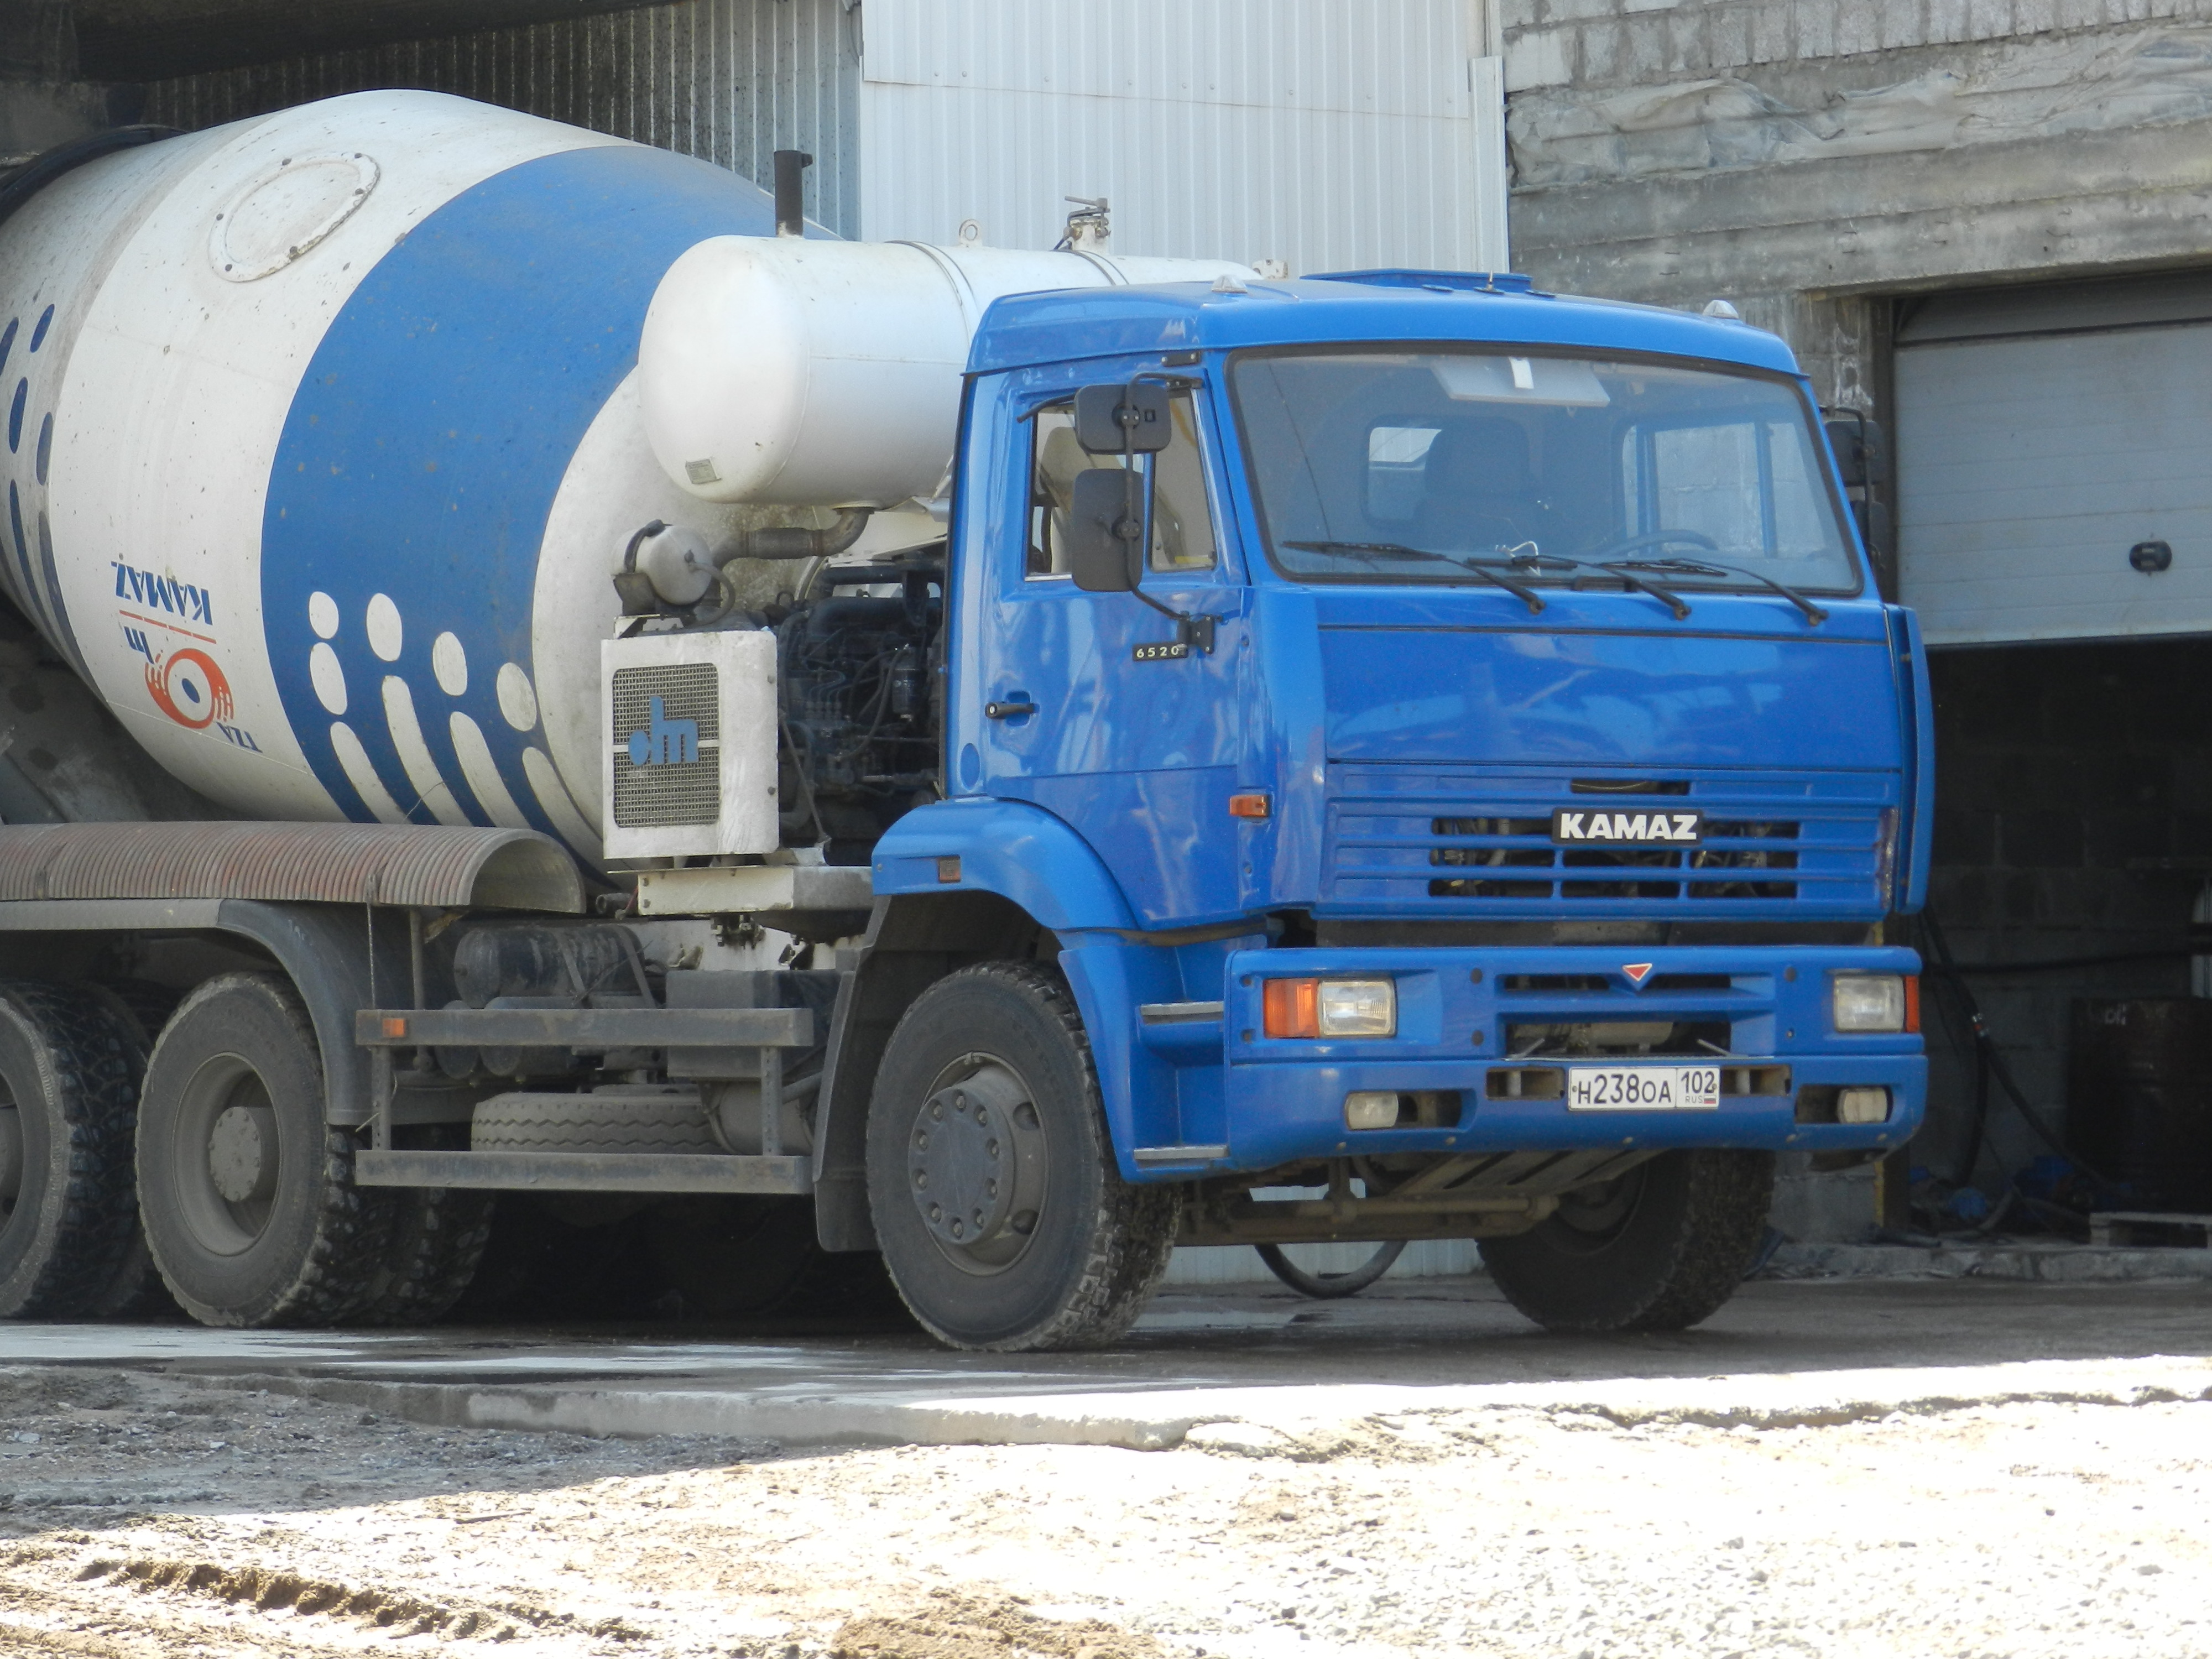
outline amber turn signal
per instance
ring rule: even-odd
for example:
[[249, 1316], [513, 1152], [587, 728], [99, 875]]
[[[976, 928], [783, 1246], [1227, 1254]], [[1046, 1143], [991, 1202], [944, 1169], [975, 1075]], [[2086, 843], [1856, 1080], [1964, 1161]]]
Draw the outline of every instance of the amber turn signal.
[[1274, 978], [1266, 981], [1263, 994], [1263, 1030], [1270, 1038], [1314, 1038], [1319, 1036], [1319, 980], [1316, 978]]
[[1264, 820], [1271, 817], [1271, 798], [1266, 792], [1243, 792], [1232, 794], [1229, 799], [1229, 813], [1233, 817], [1252, 820]]

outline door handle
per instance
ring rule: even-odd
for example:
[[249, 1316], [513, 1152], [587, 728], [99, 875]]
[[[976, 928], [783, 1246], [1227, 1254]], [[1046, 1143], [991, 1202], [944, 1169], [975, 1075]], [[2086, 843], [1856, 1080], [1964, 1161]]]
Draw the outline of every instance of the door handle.
[[1037, 705], [1032, 702], [988, 702], [984, 709], [987, 718], [995, 720], [1034, 714], [1037, 712]]

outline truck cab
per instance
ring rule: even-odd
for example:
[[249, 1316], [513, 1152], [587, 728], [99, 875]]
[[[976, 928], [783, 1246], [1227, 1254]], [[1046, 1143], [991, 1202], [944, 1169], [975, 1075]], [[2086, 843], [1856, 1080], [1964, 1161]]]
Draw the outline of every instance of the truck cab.
[[[943, 641], [944, 799], [900, 817], [872, 851], [875, 916], [843, 1017], [847, 1040], [921, 956], [996, 931], [1028, 963], [974, 962], [930, 979], [889, 1036], [868, 1107], [872, 1233], [924, 1322], [957, 1341], [1026, 1345], [1116, 1253], [1111, 1197], [1187, 1243], [1473, 1237], [1515, 1304], [1559, 1329], [1660, 1328], [1704, 1318], [1738, 1280], [1764, 1227], [1776, 1153], [1804, 1151], [1834, 1168], [1903, 1145], [1924, 1108], [1916, 956], [1882, 942], [1884, 918], [1919, 906], [1928, 864], [1929, 696], [1912, 615], [1879, 598], [1808, 388], [1781, 341], [1739, 323], [1552, 296], [1516, 278], [1380, 270], [1293, 282], [1108, 289], [1000, 299], [975, 335], [963, 407]], [[1046, 1106], [1047, 1073], [1090, 1069], [1100, 1119], [1096, 1144]], [[1048, 1204], [1060, 1163], [1097, 1156], [1096, 1196]], [[1135, 1249], [1109, 1277], [1155, 1278], [1165, 1251]]]

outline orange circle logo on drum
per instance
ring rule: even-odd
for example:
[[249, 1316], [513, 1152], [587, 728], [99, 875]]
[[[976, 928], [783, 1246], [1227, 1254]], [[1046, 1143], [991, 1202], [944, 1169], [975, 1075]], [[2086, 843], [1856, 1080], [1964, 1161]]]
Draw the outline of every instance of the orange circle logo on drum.
[[234, 698], [226, 678], [213, 659], [198, 649], [187, 647], [149, 665], [145, 672], [148, 689], [157, 706], [172, 720], [191, 730], [203, 730], [218, 720], [228, 720], [233, 715]]

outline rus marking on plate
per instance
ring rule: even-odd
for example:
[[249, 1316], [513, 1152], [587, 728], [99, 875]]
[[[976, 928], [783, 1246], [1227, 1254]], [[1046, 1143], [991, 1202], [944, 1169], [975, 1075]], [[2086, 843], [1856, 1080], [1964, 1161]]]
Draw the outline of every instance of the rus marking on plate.
[[1187, 659], [1190, 653], [1190, 646], [1186, 642], [1178, 641], [1151, 644], [1139, 644], [1133, 648], [1133, 659], [1138, 662], [1145, 662]]
[[1555, 843], [1575, 845], [1685, 845], [1698, 843], [1703, 835], [1703, 815], [1699, 811], [1637, 812], [1557, 808], [1552, 815], [1551, 836]]

